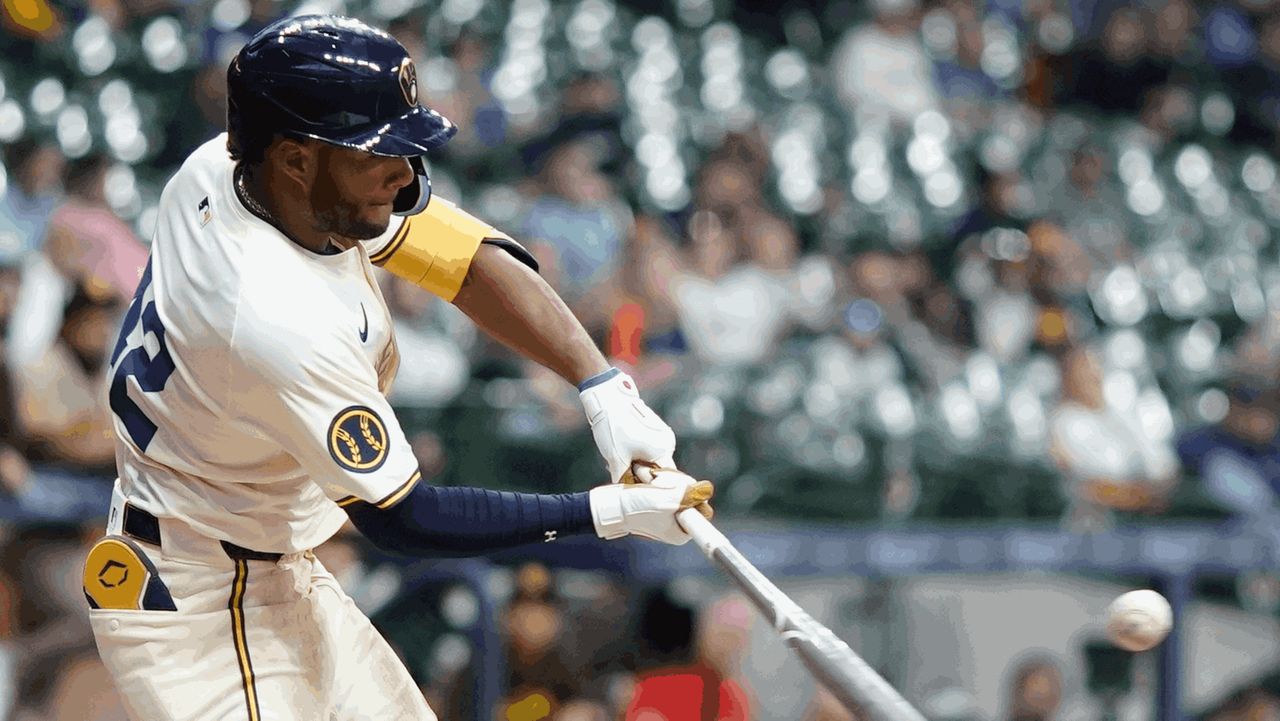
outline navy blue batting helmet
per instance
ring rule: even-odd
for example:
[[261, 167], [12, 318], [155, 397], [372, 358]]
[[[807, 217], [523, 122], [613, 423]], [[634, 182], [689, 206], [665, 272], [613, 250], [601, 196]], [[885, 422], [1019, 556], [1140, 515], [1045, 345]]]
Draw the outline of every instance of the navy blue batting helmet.
[[403, 46], [390, 35], [349, 17], [309, 15], [282, 19], [261, 30], [239, 52], [228, 67], [228, 150], [235, 161], [258, 162], [276, 134], [297, 138], [309, 138], [378, 155], [409, 158], [418, 180], [401, 191], [394, 204], [395, 213], [407, 216], [421, 211], [429, 200], [430, 188], [422, 156], [450, 140], [457, 128], [445, 117], [418, 102], [416, 67]]

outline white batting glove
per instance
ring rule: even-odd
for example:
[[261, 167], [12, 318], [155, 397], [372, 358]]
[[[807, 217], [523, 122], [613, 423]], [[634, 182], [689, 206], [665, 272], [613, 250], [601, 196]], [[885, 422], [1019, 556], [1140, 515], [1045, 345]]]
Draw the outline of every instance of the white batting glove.
[[616, 368], [583, 383], [589, 387], [579, 393], [597, 446], [607, 465], [611, 482], [618, 483], [633, 463], [637, 461], [650, 462], [666, 468], [674, 467], [675, 433], [640, 397], [634, 379]]
[[676, 522], [676, 514], [683, 510], [695, 507], [709, 518], [711, 511], [707, 503], [714, 493], [714, 486], [708, 481], [698, 481], [679, 471], [661, 469], [654, 472], [652, 480], [646, 483], [613, 484], [596, 487], [588, 492], [596, 533], [602, 539], [613, 539], [632, 534], [674, 545], [682, 545], [692, 539]]

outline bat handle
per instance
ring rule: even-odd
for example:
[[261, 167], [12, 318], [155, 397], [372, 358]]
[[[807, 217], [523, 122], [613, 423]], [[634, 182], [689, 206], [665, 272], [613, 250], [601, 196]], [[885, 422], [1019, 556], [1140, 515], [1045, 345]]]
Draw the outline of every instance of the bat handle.
[[716, 550], [729, 545], [728, 539], [707, 519], [695, 509], [691, 508], [677, 513], [677, 523], [691, 536], [693, 540], [708, 558], [713, 558]]
[[638, 461], [631, 463], [630, 470], [636, 481], [643, 483], [648, 483], [653, 480], [656, 468], [647, 462]]
[[[716, 549], [729, 545], [728, 539], [707, 519], [695, 509], [690, 508], [677, 513], [677, 522], [692, 537], [694, 541], [708, 558], [712, 558]], [[640, 483], [647, 483], [653, 481], [655, 468], [645, 463], [632, 463], [631, 472]]]

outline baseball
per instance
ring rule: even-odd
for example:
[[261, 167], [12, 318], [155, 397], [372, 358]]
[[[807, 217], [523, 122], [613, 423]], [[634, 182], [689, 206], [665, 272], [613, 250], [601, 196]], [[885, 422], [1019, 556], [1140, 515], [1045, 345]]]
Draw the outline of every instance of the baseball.
[[1107, 634], [1115, 645], [1127, 651], [1138, 652], [1149, 650], [1159, 644], [1168, 634], [1172, 625], [1172, 609], [1165, 598], [1153, 590], [1135, 590], [1123, 594], [1114, 600], [1107, 609]]

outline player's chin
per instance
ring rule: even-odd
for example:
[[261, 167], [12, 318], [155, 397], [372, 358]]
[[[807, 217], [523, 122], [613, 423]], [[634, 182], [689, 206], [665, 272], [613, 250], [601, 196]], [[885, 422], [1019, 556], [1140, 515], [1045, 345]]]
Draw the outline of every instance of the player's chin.
[[392, 208], [391, 204], [371, 206], [357, 218], [353, 218], [346, 229], [341, 234], [347, 237], [359, 240], [369, 240], [381, 236], [388, 229], [392, 213]]

